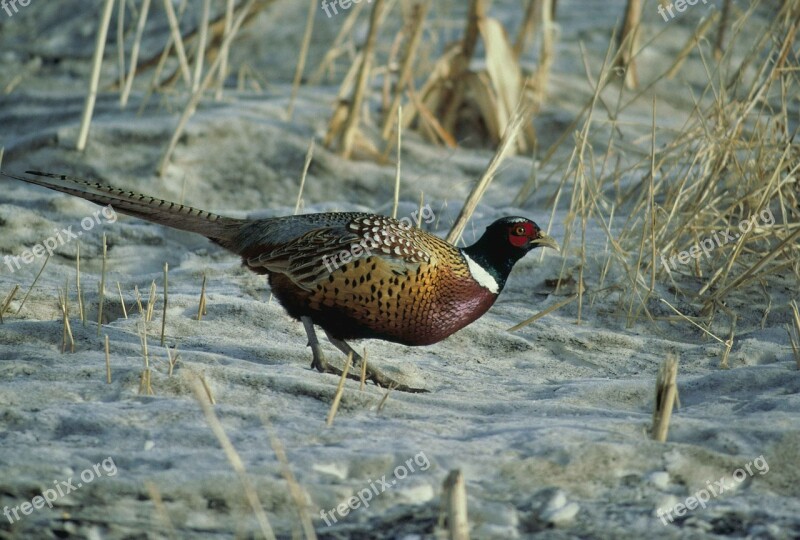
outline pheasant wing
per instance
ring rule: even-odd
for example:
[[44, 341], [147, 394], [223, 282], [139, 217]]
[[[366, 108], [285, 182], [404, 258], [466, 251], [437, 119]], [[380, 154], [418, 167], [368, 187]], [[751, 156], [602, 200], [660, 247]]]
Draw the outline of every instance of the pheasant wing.
[[[315, 214], [269, 221], [270, 234], [261, 236], [268, 242], [260, 242], [255, 246], [250, 246], [243, 254], [247, 266], [254, 270], [262, 269], [287, 275], [297, 286], [309, 291], [314, 290], [319, 282], [326, 279], [341, 266], [348, 263], [356, 264], [359, 259], [375, 255], [379, 257], [387, 264], [385, 268], [394, 273], [414, 270], [421, 263], [432, 264], [436, 258], [428, 242], [420, 242], [421, 236], [442, 241], [424, 232], [407, 226], [402, 222], [388, 217], [368, 214]], [[297, 218], [313, 217], [313, 222], [298, 224]], [[289, 232], [277, 229], [293, 229], [296, 235], [290, 239], [286, 238]], [[326, 215], [335, 223], [323, 224]]]

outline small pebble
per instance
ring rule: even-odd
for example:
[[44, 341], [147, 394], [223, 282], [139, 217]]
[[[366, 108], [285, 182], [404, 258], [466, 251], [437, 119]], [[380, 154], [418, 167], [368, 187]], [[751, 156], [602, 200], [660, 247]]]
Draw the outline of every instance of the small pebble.
[[668, 472], [664, 471], [658, 471], [650, 474], [648, 478], [651, 484], [657, 488], [662, 490], [666, 490], [670, 484], [670, 476]]
[[420, 484], [407, 488], [397, 490], [397, 494], [405, 501], [411, 504], [420, 504], [428, 502], [433, 499], [435, 495], [434, 488], [428, 484]]
[[568, 502], [565, 493], [559, 490], [552, 497], [545, 507], [541, 515], [542, 520], [554, 525], [563, 525], [572, 521], [579, 511], [580, 507], [576, 502]]
[[551, 512], [548, 512], [542, 515], [542, 519], [547, 522], [557, 526], [567, 524], [573, 521], [580, 509], [580, 506], [573, 501], [558, 509]]
[[346, 465], [339, 463], [318, 463], [313, 465], [312, 470], [330, 475], [342, 480], [346, 479], [348, 474], [348, 468]]

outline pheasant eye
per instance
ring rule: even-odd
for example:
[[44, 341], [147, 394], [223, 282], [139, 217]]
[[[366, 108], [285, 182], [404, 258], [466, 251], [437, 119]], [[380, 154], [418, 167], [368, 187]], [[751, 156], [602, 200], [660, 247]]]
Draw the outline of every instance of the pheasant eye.
[[518, 228], [517, 226], [515, 233], [518, 235], [524, 235], [526, 234], [526, 230], [524, 227], [520, 226]]

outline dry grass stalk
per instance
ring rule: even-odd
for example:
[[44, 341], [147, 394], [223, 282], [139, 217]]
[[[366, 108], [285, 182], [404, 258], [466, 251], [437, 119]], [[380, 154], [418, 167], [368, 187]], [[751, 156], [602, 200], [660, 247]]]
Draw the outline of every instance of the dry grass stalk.
[[158, 488], [152, 481], [145, 481], [144, 484], [147, 490], [148, 494], [154, 505], [156, 515], [169, 532], [168, 536], [171, 538], [179, 538], [160, 493]]
[[[142, 115], [145, 109], [153, 92], [160, 90], [164, 86], [169, 84], [169, 80], [164, 82], [159, 82], [163, 70], [172, 50], [173, 44], [172, 34], [170, 34], [166, 44], [161, 53], [157, 56], [157, 60], [152, 78], [147, 90], [138, 110], [137, 114]], [[149, 65], [149, 61], [143, 61], [137, 67], [137, 72], [143, 72]], [[179, 7], [179, 16], [182, 16], [186, 1]], [[178, 69], [172, 80], [177, 80]]]
[[160, 344], [163, 348], [165, 340], [165, 333], [166, 317], [168, 305], [168, 263], [164, 262], [164, 278], [163, 299], [162, 320], [161, 329]]
[[102, 243], [102, 256], [101, 279], [99, 286], [98, 324], [97, 335], [100, 336], [102, 325], [105, 294], [106, 263], [107, 259], [107, 247], [106, 236], [104, 232]]
[[374, 55], [378, 32], [380, 25], [383, 6], [383, 0], [375, 0], [370, 17], [370, 24], [366, 42], [363, 49], [363, 55], [347, 117], [339, 137], [340, 150], [344, 158], [348, 158], [352, 156], [360, 116], [360, 112], [366, 91]]
[[303, 201], [302, 196], [307, 175], [313, 156], [315, 144], [315, 140], [312, 138], [306, 154], [299, 190], [293, 214], [297, 215], [301, 207]]
[[[611, 44], [610, 43], [600, 69], [598, 80], [594, 85], [594, 91], [592, 96], [584, 105], [575, 118], [544, 154], [540, 162], [539, 168], [549, 162], [555, 154], [557, 150], [574, 132], [580, 121], [584, 121], [583, 134], [580, 138], [584, 146], [586, 138], [584, 133], [588, 133], [595, 106], [599, 100], [600, 93], [605, 86], [610, 83], [612, 71], [608, 67], [613, 56]], [[517, 205], [523, 204], [531, 194], [533, 186], [538, 177], [533, 170], [528, 180], [519, 191], [513, 202]], [[551, 204], [554, 213], [561, 194], [561, 190], [569, 175], [564, 174], [562, 181]], [[570, 167], [575, 157], [574, 153], [570, 158]], [[533, 101], [536, 107], [537, 99], [534, 95]], [[586, 52], [582, 49], [584, 57]], [[536, 82], [537, 87], [541, 83]], [[557, 168], [561, 170], [562, 166]], [[538, 78], [537, 74], [534, 79]]]
[[763, 269], [767, 264], [779, 255], [787, 253], [784, 248], [792, 246], [796, 249], [797, 239], [800, 238], [800, 227], [794, 233], [788, 236], [777, 246], [750, 267], [742, 274], [728, 285], [717, 291], [706, 300], [706, 306], [715, 300], [719, 300], [734, 290], [740, 287], [744, 284], [754, 280], [760, 276], [759, 271]]
[[80, 260], [80, 241], [78, 241], [76, 248], [77, 253], [76, 258], [76, 290], [78, 306], [79, 316], [84, 326], [86, 321], [85, 316], [85, 310], [83, 297], [83, 293], [81, 285]]
[[127, 0], [119, 0], [118, 6], [117, 29], [118, 68], [119, 84], [121, 88], [124, 84], [125, 76], [125, 59], [124, 36], [124, 16], [126, 9]]
[[88, 139], [89, 129], [97, 94], [104, 49], [111, 17], [113, 10], [114, 0], [105, 0], [105, 1], [99, 24], [95, 48], [92, 61], [92, 69], [90, 78], [89, 87], [84, 106], [81, 124], [77, 142], [76, 148], [80, 153], [85, 149]]
[[625, 86], [630, 89], [636, 89], [638, 86], [638, 78], [635, 60], [635, 55], [634, 51], [638, 48], [638, 37], [642, 12], [642, 7], [641, 0], [627, 0], [624, 22], [619, 37], [619, 47], [621, 51], [617, 65], [624, 70], [625, 82]]
[[519, 59], [525, 47], [528, 37], [532, 34], [535, 27], [537, 7], [542, 3], [541, 0], [528, 0], [528, 2], [525, 13], [523, 17], [523, 21], [520, 27], [513, 49], [514, 54], [516, 59]]
[[576, 300], [579, 295], [575, 294], [557, 303], [552, 305], [529, 318], [506, 330], [510, 332], [516, 331], [557, 310]]
[[171, 0], [164, 0], [164, 7], [169, 24], [173, 43], [179, 63], [180, 70], [186, 85], [191, 88], [192, 84], [191, 74], [182, 36], [180, 32], [179, 24]]
[[154, 279], [151, 283], [147, 306], [145, 312], [145, 322], [148, 323], [152, 321], [154, 310], [156, 298], [156, 284]]
[[185, 196], [186, 192], [187, 182], [188, 175], [184, 174], [182, 178], [181, 187], [180, 197], [179, 198], [178, 203], [182, 205], [185, 204]]
[[7, 296], [3, 302], [0, 306], [0, 324], [4, 323], [3, 314], [5, 313], [14, 297], [21, 287], [17, 283], [12, 290]]
[[343, 369], [328, 415], [326, 421], [327, 427], [332, 425], [340, 404], [343, 393], [344, 387], [348, 372], [352, 362], [353, 356], [352, 352], [350, 352]]
[[192, 80], [192, 92], [197, 91], [200, 85], [203, 68], [203, 61], [206, 55], [206, 47], [209, 29], [210, 7], [210, 0], [203, 0], [200, 28], [199, 39], [197, 47], [197, 52], [195, 60], [195, 68]]
[[673, 310], [681, 319], [685, 320], [696, 327], [700, 330], [705, 334], [722, 344], [727, 346], [727, 343], [717, 336], [709, 331], [705, 328], [694, 321], [681, 312], [666, 300], [662, 298], [661, 301]]
[[492, 180], [500, 164], [513, 145], [522, 125], [528, 118], [529, 110], [525, 107], [521, 107], [516, 112], [506, 130], [500, 144], [482, 177], [476, 183], [465, 201], [460, 213], [446, 238], [448, 242], [455, 243], [460, 237], [467, 223]]
[[137, 113], [139, 115], [143, 114], [151, 96], [155, 92], [161, 89], [159, 82], [160, 76], [166, 64], [172, 45], [171, 36], [161, 53], [157, 63], [152, 77], [147, 90], [143, 98]]
[[110, 360], [109, 338], [107, 334], [105, 334], [104, 343], [105, 360], [106, 370], [106, 374], [107, 384], [111, 384], [112, 380]]
[[716, 37], [714, 44], [714, 57], [718, 62], [723, 56], [723, 47], [726, 27], [727, 27], [730, 15], [731, 0], [723, 0], [720, 19]]
[[125, 319], [128, 319], [128, 316], [126, 307], [123, 295], [121, 291], [121, 287], [119, 281], [117, 281], [117, 285], [120, 302], [120, 303], [123, 313]]
[[[229, 46], [221, 47], [220, 54], [220, 64], [217, 75], [217, 84], [215, 94], [215, 100], [220, 101], [223, 95], [224, 83], [228, 73]], [[234, 0], [227, 0], [226, 5], [226, 9], [224, 18], [223, 35], [223, 45], [232, 31], [234, 7]]]
[[382, 134], [383, 139], [389, 139], [396, 115], [399, 123], [401, 117], [398, 113], [400, 108], [402, 95], [411, 80], [414, 62], [420, 42], [425, 20], [429, 7], [428, 1], [414, 4], [411, 16], [407, 25], [412, 29], [403, 57], [391, 104], [386, 111]]
[[[518, 62], [514, 60], [513, 51], [501, 22], [492, 18], [484, 18], [479, 21], [479, 30], [486, 49], [486, 77], [480, 75], [476, 77], [472, 73], [464, 80], [476, 96], [484, 96], [476, 101], [487, 126], [492, 143], [497, 143], [501, 138], [523, 98], [523, 92], [526, 85], [523, 80], [522, 71]], [[525, 140], [529, 137], [521, 136], [516, 139], [516, 146], [520, 151], [527, 152], [534, 137], [531, 132], [530, 141]]]
[[725, 348], [723, 352], [720, 364], [720, 368], [726, 369], [730, 368], [728, 362], [730, 353], [734, 342], [736, 325], [738, 318], [738, 316], [734, 313], [731, 318], [732, 319], [730, 332], [728, 338], [725, 343]]
[[313, 523], [308, 512], [308, 503], [304, 492], [293, 473], [283, 445], [279, 438], [272, 427], [271, 423], [267, 417], [262, 414], [262, 420], [269, 437], [271, 446], [281, 466], [282, 475], [286, 481], [289, 488], [289, 493], [297, 510], [304, 537], [307, 540], [316, 540], [316, 534]]
[[75, 352], [75, 345], [70, 323], [69, 320], [68, 293], [68, 280], [65, 284], [65, 288], [63, 292], [59, 291], [59, 306], [62, 312], [62, 321], [63, 325], [62, 340], [62, 354], [66, 351], [67, 345], [67, 341], [69, 341], [71, 354]]
[[311, 38], [313, 32], [314, 22], [318, 1], [316, 0], [310, 0], [305, 29], [301, 45], [300, 52], [293, 81], [287, 112], [287, 121], [291, 121], [294, 109], [294, 105], [302, 78], [304, 70]]
[[666, 79], [672, 79], [678, 72], [691, 52], [697, 47], [713, 24], [715, 20], [719, 17], [719, 11], [715, 10], [706, 16], [698, 26], [693, 36], [689, 38], [686, 43], [676, 56], [675, 61], [666, 74]]
[[197, 319], [198, 321], [202, 320], [203, 315], [206, 314], [206, 292], [205, 294], [206, 286], [206, 274], [204, 271], [203, 278], [201, 288], [201, 293], [198, 308]]
[[[451, 70], [451, 66], [460, 52], [460, 46], [454, 45], [445, 50], [442, 56], [438, 59], [430, 70], [430, 75], [419, 91], [415, 90], [413, 77], [409, 82], [407, 91], [410, 102], [406, 107], [403, 123], [404, 128], [411, 127], [415, 119], [420, 115], [420, 124], [419, 129], [423, 130], [423, 134], [430, 139], [435, 140], [435, 135], [446, 133], [430, 109], [437, 109], [440, 104], [439, 100], [442, 86], [448, 79]], [[449, 133], [445, 136], [455, 144], [455, 140]], [[431, 133], [435, 125], [436, 133]], [[443, 135], [440, 140], [445, 140]], [[428, 119], [434, 119], [433, 123]]]
[[541, 18], [542, 38], [539, 56], [539, 63], [533, 76], [527, 86], [532, 89], [532, 94], [531, 99], [534, 106], [534, 110], [538, 111], [544, 104], [550, 74], [554, 58], [554, 44], [556, 32], [556, 26], [554, 22], [555, 0], [537, 0], [538, 5], [537, 14]]
[[665, 442], [667, 437], [672, 411], [677, 398], [677, 387], [676, 382], [678, 363], [678, 359], [671, 353], [660, 367], [656, 383], [656, 388], [652, 429], [652, 433], [653, 439], [661, 442]]
[[361, 365], [360, 385], [359, 390], [362, 391], [365, 389], [366, 376], [367, 368], [367, 352], [366, 348], [364, 348]]
[[[653, 93], [652, 102], [650, 169], [648, 177], [647, 219], [648, 226], [642, 228], [641, 238], [635, 270], [631, 274], [631, 288], [635, 290], [637, 278], [641, 275], [640, 270], [645, 253], [646, 236], [649, 230], [651, 247], [650, 260], [656, 261], [656, 217], [655, 213], [654, 180], [656, 171], [655, 162], [656, 151], [655, 147], [656, 141], [656, 97]], [[646, 309], [646, 304], [650, 297], [654, 293], [656, 280], [656, 265], [651, 263], [651, 277], [649, 287], [644, 298], [639, 297], [639, 308], [633, 316], [634, 295], [630, 296], [627, 318], [627, 327], [631, 327], [642, 309]]]
[[397, 111], [398, 120], [397, 121], [397, 149], [396, 170], [393, 201], [392, 212], [391, 217], [396, 219], [399, 202], [399, 197], [401, 174], [401, 160], [402, 138], [402, 106], [398, 106]]
[[388, 400], [390, 394], [393, 389], [394, 388], [390, 387], [386, 391], [378, 405], [377, 410], [377, 412], [381, 412], [385, 406]]
[[213, 405], [216, 404], [216, 401], [203, 373], [198, 375], [198, 376], [208, 400], [209, 403]]
[[25, 295], [18, 308], [16, 313], [19, 314], [27, 299], [37, 282], [48, 262], [51, 255], [48, 253], [43, 264]]
[[380, 106], [382, 111], [386, 112], [390, 105], [392, 82], [392, 73], [396, 71], [395, 67], [398, 63], [398, 58], [402, 44], [408, 31], [408, 27], [402, 27], [393, 38], [392, 43], [389, 49], [385, 62], [382, 66], [378, 66], [373, 72], [374, 75], [382, 75], [383, 81], [380, 96]]
[[2, 89], [2, 93], [7, 95], [14, 91], [26, 78], [31, 76], [41, 69], [44, 64], [40, 55], [35, 55], [26, 62], [25, 63], [20, 71], [11, 77], [7, 84]]
[[243, 461], [230, 440], [215, 412], [206, 398], [201, 382], [196, 377], [192, 382], [192, 388], [196, 399], [199, 404], [212, 431], [217, 438], [229, 462], [236, 473], [242, 485], [245, 496], [259, 524], [262, 535], [269, 540], [275, 540], [275, 536], [255, 487], [247, 474]]
[[139, 53], [144, 29], [149, 11], [151, 0], [143, 0], [139, 13], [135, 35], [130, 58], [130, 67], [121, 92], [120, 102], [122, 109], [126, 107], [128, 102], [134, 78], [135, 78]]
[[323, 140], [323, 145], [329, 148], [333, 147], [335, 141], [341, 132], [349, 114], [349, 107], [346, 98], [347, 93], [351, 88], [358, 72], [358, 68], [361, 64], [361, 59], [364, 54], [360, 52], [343, 79], [337, 96], [336, 105], [328, 125], [328, 129]]
[[449, 533], [448, 538], [451, 540], [469, 540], [469, 524], [467, 512], [467, 501], [465, 481], [463, 474], [460, 470], [456, 469], [449, 472], [443, 483], [443, 497], [447, 519]]
[[157, 171], [161, 178], [165, 175], [167, 166], [181, 136], [189, 120], [194, 113], [203, 93], [210, 84], [213, 78], [220, 68], [222, 60], [236, 34], [255, 3], [255, 0], [248, 0], [239, 13], [231, 28], [231, 31], [225, 36], [221, 48], [222, 52], [213, 62], [197, 90], [193, 92], [188, 101], [181, 116], [171, 139], [159, 163]]
[[154, 393], [151, 384], [151, 371], [149, 363], [149, 356], [147, 340], [147, 336], [146, 323], [140, 323], [139, 329], [140, 333], [140, 339], [144, 364], [144, 368], [141, 374], [140, 383], [138, 394], [153, 395]]
[[[422, 126], [426, 131], [429, 140], [441, 141], [450, 148], [456, 148], [457, 142], [453, 135], [452, 135], [444, 129], [439, 121], [427, 106], [422, 102], [412, 86], [409, 86], [409, 96], [413, 105], [412, 112], [417, 112], [422, 120]], [[404, 123], [404, 127], [409, 125], [408, 119]], [[386, 154], [388, 155], [388, 146]]]
[[[613, 258], [612, 255], [608, 255], [601, 271], [598, 286], [598, 290], [602, 290], [604, 286], [607, 275], [612, 263]], [[607, 226], [609, 231], [610, 231], [613, 225], [614, 213], [616, 209], [616, 206], [612, 204]], [[605, 244], [603, 252], [608, 254], [610, 246], [610, 235], [607, 235]]]
[[141, 296], [137, 284], [136, 286], [135, 284], [134, 289], [136, 300], [137, 305], [140, 316], [144, 317], [145, 316], [145, 312], [142, 305]]
[[456, 120], [456, 114], [463, 101], [465, 86], [462, 81], [469, 71], [469, 65], [475, 51], [479, 34], [479, 22], [485, 18], [486, 7], [484, 0], [470, 0], [465, 31], [460, 50], [453, 60], [450, 78], [452, 85], [449, 93], [443, 98], [444, 108], [441, 117], [441, 122], [445, 130], [450, 133], [454, 132]]
[[246, 63], [242, 63], [236, 75], [236, 89], [240, 92], [244, 92], [248, 89], [253, 92], [260, 93], [264, 92], [264, 89], [268, 84], [264, 78], [252, 67]]
[[420, 191], [420, 199], [418, 208], [418, 212], [416, 225], [417, 229], [423, 227], [421, 226], [424, 204], [424, 191]]
[[180, 357], [179, 353], [177, 353], [177, 344], [171, 349], [167, 346], [168, 366], [168, 377], [172, 377], [174, 371], [174, 367], [175, 367]]
[[343, 46], [345, 40], [353, 34], [352, 30], [358, 17], [366, 2], [362, 3], [358, 3], [349, 10], [349, 14], [342, 25], [331, 47], [328, 48], [323, 59], [309, 79], [309, 84], [314, 85], [318, 85], [322, 79], [327, 69], [333, 71], [332, 67], [333, 63], [347, 48]]

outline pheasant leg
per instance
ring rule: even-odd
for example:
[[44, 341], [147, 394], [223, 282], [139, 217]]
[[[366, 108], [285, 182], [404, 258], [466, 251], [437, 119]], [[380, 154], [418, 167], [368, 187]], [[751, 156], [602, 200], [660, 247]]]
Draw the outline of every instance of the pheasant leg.
[[[379, 386], [390, 389], [413, 393], [424, 393], [429, 391], [422, 388], [414, 388], [404, 384], [399, 383], [376, 368], [368, 364], [366, 371], [366, 379], [370, 380]], [[335, 338], [326, 332], [329, 341], [338, 349], [346, 355], [352, 354], [354, 366], [360, 366], [363, 361], [363, 359], [349, 344], [342, 340]], [[350, 373], [350, 378], [360, 380], [360, 375], [357, 373]]]
[[[301, 319], [308, 338], [308, 345], [312, 350], [312, 361], [311, 368], [323, 373], [329, 373], [341, 376], [342, 370], [326, 361], [323, 351], [316, 334], [312, 320], [308, 317], [303, 316]], [[350, 370], [348, 377], [355, 380], [360, 380], [360, 375]], [[354, 363], [360, 363], [361, 357], [354, 353]]]
[[317, 338], [313, 323], [309, 317], [303, 316], [301, 319], [308, 338], [308, 346], [311, 347], [312, 353], [312, 361], [311, 368], [323, 372], [328, 371], [329, 367], [327, 361], [325, 360], [322, 348]]

